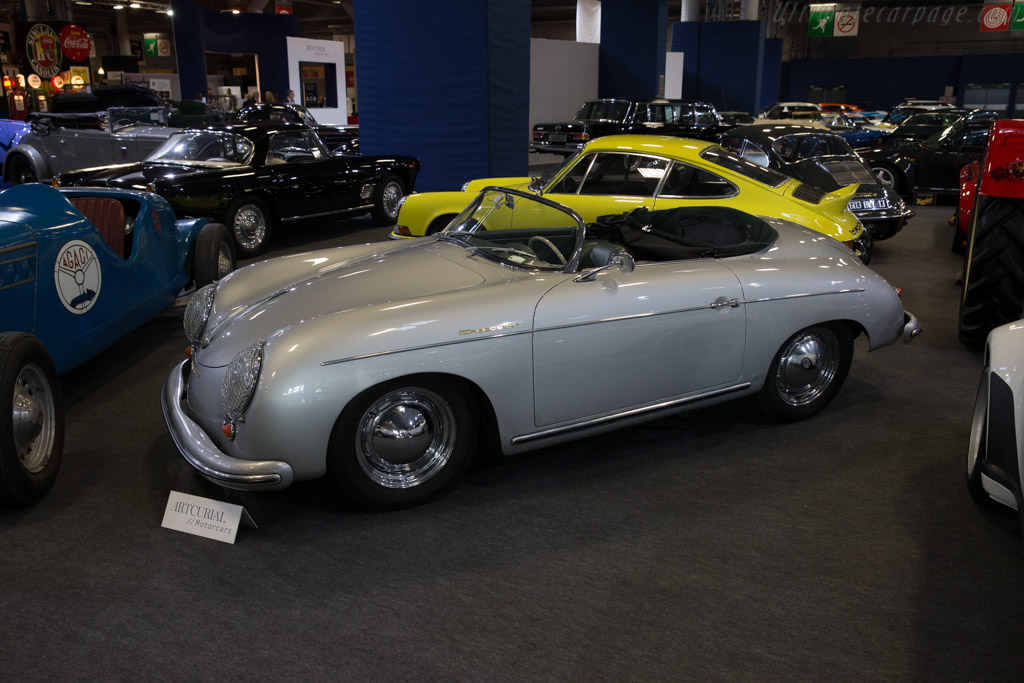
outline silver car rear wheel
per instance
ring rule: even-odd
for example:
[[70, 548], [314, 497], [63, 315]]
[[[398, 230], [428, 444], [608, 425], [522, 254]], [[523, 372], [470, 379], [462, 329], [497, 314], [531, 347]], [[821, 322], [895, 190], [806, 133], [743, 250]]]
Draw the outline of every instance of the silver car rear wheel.
[[260, 199], [256, 197], [246, 197], [235, 201], [228, 213], [226, 223], [235, 242], [238, 257], [245, 258], [254, 256], [265, 250], [272, 231], [272, 217], [266, 204]]
[[847, 326], [839, 323], [809, 327], [794, 334], [778, 350], [767, 373], [764, 385], [759, 396], [760, 408], [770, 419], [793, 420], [808, 417], [822, 408], [835, 396], [845, 379], [852, 361], [852, 337]]

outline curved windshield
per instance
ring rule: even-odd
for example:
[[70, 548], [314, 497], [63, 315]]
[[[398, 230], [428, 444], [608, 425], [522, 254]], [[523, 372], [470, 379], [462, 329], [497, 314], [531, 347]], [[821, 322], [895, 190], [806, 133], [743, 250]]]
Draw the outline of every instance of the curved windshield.
[[186, 131], [171, 136], [146, 159], [150, 161], [166, 161], [214, 164], [247, 164], [252, 155], [253, 145], [248, 139], [228, 133], [213, 131]]
[[573, 118], [578, 120], [591, 121], [622, 121], [628, 112], [629, 104], [627, 101], [591, 101], [582, 105]]
[[511, 190], [484, 189], [437, 237], [438, 240], [459, 244], [478, 256], [515, 268], [526, 270], [561, 271], [576, 267], [585, 228], [579, 217], [565, 207], [531, 195]]
[[952, 141], [962, 132], [965, 126], [963, 119], [959, 119], [936, 134], [934, 134], [921, 142], [923, 146], [931, 148], [937, 148]]

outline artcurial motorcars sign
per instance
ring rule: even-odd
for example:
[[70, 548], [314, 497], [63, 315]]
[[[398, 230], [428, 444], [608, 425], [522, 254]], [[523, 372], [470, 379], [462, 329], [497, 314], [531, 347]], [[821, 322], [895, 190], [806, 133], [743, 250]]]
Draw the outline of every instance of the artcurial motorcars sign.
[[25, 37], [25, 51], [28, 70], [37, 74], [44, 79], [49, 79], [68, 68], [69, 64], [79, 64], [88, 62], [91, 46], [91, 40], [86, 32], [80, 25], [64, 22], [56, 22], [38, 23], [26, 22], [21, 24], [22, 33]]

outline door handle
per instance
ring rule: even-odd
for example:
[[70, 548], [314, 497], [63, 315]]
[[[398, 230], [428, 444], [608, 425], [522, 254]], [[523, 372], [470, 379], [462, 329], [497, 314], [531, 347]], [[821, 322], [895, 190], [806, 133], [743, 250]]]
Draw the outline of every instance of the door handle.
[[715, 309], [726, 307], [731, 307], [735, 308], [740, 306], [740, 301], [735, 298], [727, 300], [722, 299], [714, 301], [710, 304], [710, 308]]

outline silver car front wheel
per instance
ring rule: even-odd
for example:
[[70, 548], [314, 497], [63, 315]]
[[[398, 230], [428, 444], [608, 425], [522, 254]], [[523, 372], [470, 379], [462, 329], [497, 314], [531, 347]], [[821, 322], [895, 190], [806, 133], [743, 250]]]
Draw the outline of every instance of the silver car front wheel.
[[272, 217], [267, 205], [260, 199], [256, 197], [248, 197], [237, 200], [228, 211], [226, 223], [235, 242], [237, 254], [241, 258], [252, 257], [264, 251], [269, 240], [272, 228]]
[[361, 394], [343, 412], [332, 434], [328, 465], [329, 473], [348, 498], [361, 505], [378, 508], [396, 508], [424, 502], [452, 484], [464, 470], [471, 458], [474, 440], [474, 416], [464, 390], [453, 382], [425, 376], [414, 381], [386, 383]]

